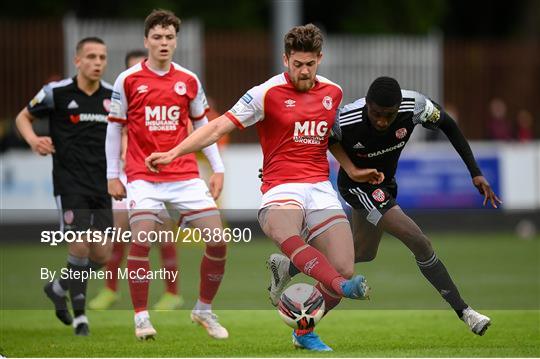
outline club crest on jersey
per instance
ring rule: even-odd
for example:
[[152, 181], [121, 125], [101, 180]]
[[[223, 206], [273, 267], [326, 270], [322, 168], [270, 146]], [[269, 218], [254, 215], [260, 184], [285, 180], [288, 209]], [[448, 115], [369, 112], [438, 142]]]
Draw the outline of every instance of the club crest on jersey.
[[322, 101], [322, 103], [325, 109], [327, 110], [331, 110], [333, 105], [333, 101], [331, 97], [329, 96], [325, 96]]
[[106, 112], [110, 112], [111, 102], [111, 100], [109, 99], [104, 99], [103, 102], [103, 106]]
[[292, 99], [288, 99], [284, 101], [285, 105], [285, 107], [289, 108], [294, 107], [295, 107], [295, 105], [296, 101]]
[[178, 81], [174, 86], [174, 88], [175, 92], [179, 95], [185, 95], [187, 91], [187, 88], [185, 83], [181, 81]]
[[396, 138], [401, 139], [403, 139], [407, 134], [407, 129], [405, 128], [401, 128], [397, 130], [396, 130], [395, 134]]
[[385, 200], [385, 196], [384, 191], [381, 190], [381, 189], [377, 189], [373, 191], [372, 196], [377, 202], [382, 202]]
[[74, 220], [74, 214], [72, 210], [68, 210], [66, 211], [65, 211], [63, 216], [64, 220], [64, 223], [70, 225], [68, 224], [72, 224]]

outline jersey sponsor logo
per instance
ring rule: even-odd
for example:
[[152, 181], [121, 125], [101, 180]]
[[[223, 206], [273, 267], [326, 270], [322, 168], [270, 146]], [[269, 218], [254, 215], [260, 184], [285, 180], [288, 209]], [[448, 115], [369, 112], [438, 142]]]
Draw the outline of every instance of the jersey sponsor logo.
[[253, 99], [253, 98], [249, 93], [245, 93], [241, 98], [241, 100], [247, 104], [249, 104]]
[[295, 107], [295, 105], [296, 101], [292, 99], [288, 99], [284, 101], [285, 105], [285, 107], [289, 108], [294, 107]]
[[322, 101], [322, 103], [325, 109], [327, 110], [331, 110], [333, 105], [333, 101], [331, 97], [329, 96], [325, 96]]
[[405, 128], [401, 128], [397, 130], [396, 130], [395, 134], [396, 138], [401, 139], [403, 139], [407, 134], [407, 129]]
[[30, 102], [30, 107], [33, 107], [38, 104], [41, 103], [46, 96], [45, 90], [43, 89], [42, 88]]
[[365, 147], [361, 142], [357, 142], [353, 147], [355, 149], [364, 149]]
[[96, 122], [107, 123], [107, 116], [102, 114], [80, 113], [82, 114], [74, 114], [69, 116], [70, 121], [75, 124], [79, 123], [80, 122]]
[[385, 196], [384, 191], [378, 188], [372, 192], [372, 196], [377, 202], [381, 202], [385, 201]]
[[75, 100], [71, 100], [67, 106], [68, 109], [74, 109], [79, 108], [79, 106]]
[[174, 87], [174, 91], [179, 95], [185, 95], [187, 91], [187, 88], [185, 83], [181, 81], [179, 81], [175, 83]]
[[401, 141], [401, 142], [391, 147], [385, 149], [370, 153], [366, 154], [357, 154], [358, 157], [367, 157], [369, 158], [376, 157], [401, 148], [405, 145], [406, 142], [405, 141]]
[[145, 124], [149, 131], [175, 131], [179, 123], [180, 113], [180, 106], [155, 106], [153, 107], [149, 106], [145, 106]]
[[311, 121], [307, 121], [301, 122], [297, 121], [295, 124], [293, 139], [294, 142], [308, 144], [320, 144], [325, 138], [328, 132], [328, 124], [326, 121], [322, 121], [318, 122], [313, 120]]
[[[146, 85], [141, 85], [136, 88], [138, 89], [136, 89], [139, 94], [142, 93], [144, 93], [148, 92], [148, 86]], [[120, 100], [120, 97], [119, 98]]]
[[111, 100], [109, 99], [104, 99], [103, 102], [103, 106], [106, 112], [110, 112], [111, 104]]

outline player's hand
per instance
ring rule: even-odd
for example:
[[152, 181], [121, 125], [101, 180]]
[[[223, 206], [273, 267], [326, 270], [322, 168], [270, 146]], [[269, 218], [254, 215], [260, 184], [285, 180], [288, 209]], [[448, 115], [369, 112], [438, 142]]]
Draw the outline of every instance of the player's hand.
[[383, 182], [385, 177], [383, 172], [380, 172], [375, 169], [357, 168], [355, 168], [348, 172], [347, 173], [352, 180], [356, 182], [367, 182], [371, 184], [375, 185], [379, 184]]
[[115, 179], [109, 179], [108, 182], [108, 194], [116, 200], [121, 200], [125, 198], [126, 198], [126, 191], [124, 186], [121, 181], [117, 178], [113, 178]]
[[52, 141], [51, 137], [46, 136], [42, 136], [40, 137], [36, 137], [32, 142], [31, 140], [30, 145], [33, 151], [43, 156], [49, 155], [50, 154], [55, 153], [55, 148]]
[[477, 176], [472, 179], [474, 185], [478, 190], [480, 194], [484, 195], [483, 205], [486, 206], [487, 203], [490, 202], [493, 208], [498, 208], [498, 205], [502, 203], [502, 200], [499, 199], [492, 189], [490, 185], [484, 176]]
[[170, 151], [166, 152], [155, 152], [149, 155], [145, 160], [145, 165], [150, 171], [155, 173], [159, 173], [158, 165], [166, 165], [172, 162], [175, 158], [174, 154]]
[[219, 173], [214, 173], [210, 178], [209, 182], [210, 192], [214, 200], [217, 200], [220, 195], [223, 188], [224, 178], [224, 173], [221, 173], [217, 172]]

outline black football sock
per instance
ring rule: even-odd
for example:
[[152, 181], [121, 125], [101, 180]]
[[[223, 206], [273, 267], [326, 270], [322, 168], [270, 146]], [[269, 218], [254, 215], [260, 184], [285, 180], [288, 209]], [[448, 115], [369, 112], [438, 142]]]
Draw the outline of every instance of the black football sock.
[[435, 253], [428, 259], [424, 261], [416, 260], [418, 266], [420, 270], [425, 277], [449, 304], [453, 308], [457, 315], [461, 318], [462, 312], [468, 306], [461, 297], [458, 290], [444, 265], [437, 257]]
[[69, 255], [68, 258], [68, 269], [70, 269], [69, 287], [70, 297], [75, 317], [85, 314], [86, 294], [87, 288], [87, 279], [81, 279], [80, 277], [88, 271], [88, 258], [82, 258]]

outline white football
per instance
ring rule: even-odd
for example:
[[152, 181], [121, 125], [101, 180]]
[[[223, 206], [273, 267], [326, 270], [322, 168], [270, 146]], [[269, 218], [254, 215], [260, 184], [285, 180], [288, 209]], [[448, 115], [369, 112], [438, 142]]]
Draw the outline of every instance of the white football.
[[323, 297], [317, 288], [311, 285], [303, 283], [290, 285], [282, 294], [278, 306], [278, 312], [285, 323], [295, 329], [309, 329], [315, 326], [322, 317], [325, 309], [325, 305]]

